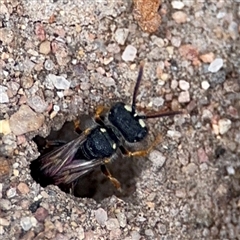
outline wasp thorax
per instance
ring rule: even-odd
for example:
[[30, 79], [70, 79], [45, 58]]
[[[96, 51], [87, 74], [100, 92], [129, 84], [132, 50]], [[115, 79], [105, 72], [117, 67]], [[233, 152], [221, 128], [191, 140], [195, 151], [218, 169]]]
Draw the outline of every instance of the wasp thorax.
[[136, 114], [136, 113], [132, 108], [132, 107], [121, 102], [118, 102], [111, 108], [108, 117], [109, 120], [112, 124], [121, 134], [125, 140], [131, 143], [136, 142], [138, 142], [145, 138], [148, 132], [145, 124], [143, 120], [138, 118], [140, 117]]

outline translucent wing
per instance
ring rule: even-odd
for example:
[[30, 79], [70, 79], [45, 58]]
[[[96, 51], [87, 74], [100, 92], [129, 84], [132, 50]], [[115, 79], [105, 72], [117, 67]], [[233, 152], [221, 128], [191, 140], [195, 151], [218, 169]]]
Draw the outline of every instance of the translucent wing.
[[36, 182], [40, 183], [42, 187], [52, 184], [57, 185], [68, 185], [74, 182], [78, 178], [90, 171], [95, 167], [100, 165], [103, 163], [103, 159], [95, 159], [91, 160], [77, 159], [74, 158], [81, 145], [86, 138], [86, 136], [83, 132], [79, 137], [64, 145], [55, 149], [48, 153], [31, 162], [30, 168], [32, 177], [34, 178]]

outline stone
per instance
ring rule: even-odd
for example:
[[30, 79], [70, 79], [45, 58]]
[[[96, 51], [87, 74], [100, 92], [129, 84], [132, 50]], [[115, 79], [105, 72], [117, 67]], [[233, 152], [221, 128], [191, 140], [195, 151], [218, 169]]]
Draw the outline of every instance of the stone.
[[219, 133], [222, 135], [226, 133], [231, 127], [231, 122], [232, 124], [231, 120], [227, 119], [220, 119], [218, 122], [219, 129]]
[[7, 134], [11, 133], [10, 125], [9, 124], [9, 120], [0, 120], [0, 133], [5, 134], [3, 135], [7, 135]]
[[30, 191], [29, 187], [27, 186], [28, 185], [22, 182], [18, 184], [17, 189], [18, 189], [20, 193], [25, 195], [26, 194]]
[[125, 49], [122, 55], [122, 59], [125, 61], [134, 61], [135, 58], [137, 53], [137, 49], [133, 46], [132, 45], [128, 45]]
[[172, 17], [176, 23], [180, 24], [181, 23], [185, 23], [187, 20], [187, 14], [182, 11], [178, 11], [174, 13], [173, 12]]
[[149, 159], [153, 164], [154, 166], [158, 168], [163, 166], [166, 160], [166, 158], [162, 153], [157, 150], [152, 150], [154, 151], [151, 151], [149, 155]]
[[210, 86], [209, 82], [205, 80], [201, 82], [201, 85], [202, 89], [207, 90]]
[[180, 89], [185, 91], [189, 89], [190, 87], [190, 86], [189, 82], [188, 82], [184, 80], [180, 80], [179, 83], [179, 85]]
[[111, 230], [115, 230], [119, 228], [120, 228], [120, 226], [118, 220], [115, 218], [109, 218], [106, 222], [106, 228], [111, 231]]
[[95, 213], [95, 217], [97, 221], [101, 226], [105, 226], [105, 224], [108, 218], [107, 213], [103, 208], [100, 208], [96, 210]]
[[178, 99], [179, 103], [185, 103], [190, 102], [190, 95], [189, 91], [184, 91], [180, 92]]
[[129, 33], [129, 30], [126, 28], [118, 28], [115, 33], [115, 39], [118, 44], [123, 45], [124, 45]]
[[44, 116], [40, 114], [36, 114], [30, 107], [26, 105], [22, 105], [17, 112], [12, 115], [9, 122], [11, 131], [16, 135], [21, 135], [29, 132], [38, 130], [42, 125], [44, 121]]
[[27, 102], [28, 104], [35, 112], [40, 113], [44, 112], [47, 109], [48, 105], [40, 96], [35, 95], [27, 99]]
[[174, 9], [178, 9], [179, 10], [183, 8], [184, 7], [184, 3], [180, 1], [172, 1], [171, 4], [173, 8]]
[[7, 94], [7, 87], [0, 85], [0, 103], [8, 103], [9, 102], [9, 98]]
[[51, 51], [51, 46], [50, 41], [46, 40], [47, 41], [43, 41], [40, 45], [39, 47], [39, 51], [41, 54], [48, 55]]
[[20, 224], [23, 230], [26, 231], [30, 230], [32, 226], [32, 223], [30, 217], [22, 217], [20, 221]]
[[218, 72], [222, 67], [223, 65], [223, 59], [221, 58], [217, 58], [212, 62], [211, 63], [208, 68], [208, 71], [214, 73]]
[[[61, 90], [65, 90], [70, 88], [70, 84], [71, 84], [66, 78], [62, 76], [58, 76], [53, 74], [48, 74], [45, 81], [46, 81], [46, 83], [52, 84], [56, 89]], [[51, 86], [46, 86], [50, 89], [52, 89]]]

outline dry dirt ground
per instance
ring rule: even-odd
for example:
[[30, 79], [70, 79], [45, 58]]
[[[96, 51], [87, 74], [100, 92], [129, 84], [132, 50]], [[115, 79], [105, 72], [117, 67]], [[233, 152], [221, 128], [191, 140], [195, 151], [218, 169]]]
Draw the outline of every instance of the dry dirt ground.
[[[240, 55], [239, 26], [240, 12], [240, 0], [217, 0], [201, 1], [197, 0], [163, 1], [158, 11], [161, 16], [161, 23], [154, 33], [143, 32], [134, 17], [133, 4], [131, 0], [77, 0], [73, 1], [61, 0], [28, 1], [24, 0], [0, 0], [0, 80], [0, 122], [0, 238], [5, 240], [10, 239], [54, 239], [58, 240], [83, 239], [159, 239], [163, 240], [188, 239], [240, 239]], [[65, 122], [78, 118], [83, 119], [81, 115], [93, 113], [96, 106], [100, 104], [108, 105], [117, 101], [131, 102], [132, 93], [141, 60], [145, 61], [144, 74], [137, 101], [137, 107], [151, 111], [158, 111], [164, 108], [173, 109], [183, 109], [185, 113], [170, 118], [152, 119], [147, 120], [150, 131], [147, 144], [133, 146], [139, 149], [150, 143], [157, 134], [162, 133], [163, 140], [148, 157], [136, 159], [116, 159], [110, 167], [112, 173], [122, 183], [123, 193], [117, 192], [108, 180], [101, 175], [98, 169], [89, 176], [79, 180], [75, 191], [78, 198], [60, 191], [56, 186], [41, 187], [31, 177], [29, 167], [30, 162], [38, 157], [37, 145], [31, 140], [35, 135], [48, 136], [51, 129], [59, 130]]]

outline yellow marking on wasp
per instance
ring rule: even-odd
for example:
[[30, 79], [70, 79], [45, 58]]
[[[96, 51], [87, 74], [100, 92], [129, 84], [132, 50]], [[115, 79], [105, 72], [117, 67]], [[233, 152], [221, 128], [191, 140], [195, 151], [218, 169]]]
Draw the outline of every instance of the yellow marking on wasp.
[[139, 119], [139, 123], [142, 128], [144, 128], [146, 126], [144, 121], [141, 119]]
[[129, 105], [125, 105], [124, 107], [127, 111], [132, 112], [132, 107]]
[[104, 128], [100, 128], [100, 131], [104, 133], [105, 131], [106, 133], [106, 129]]

